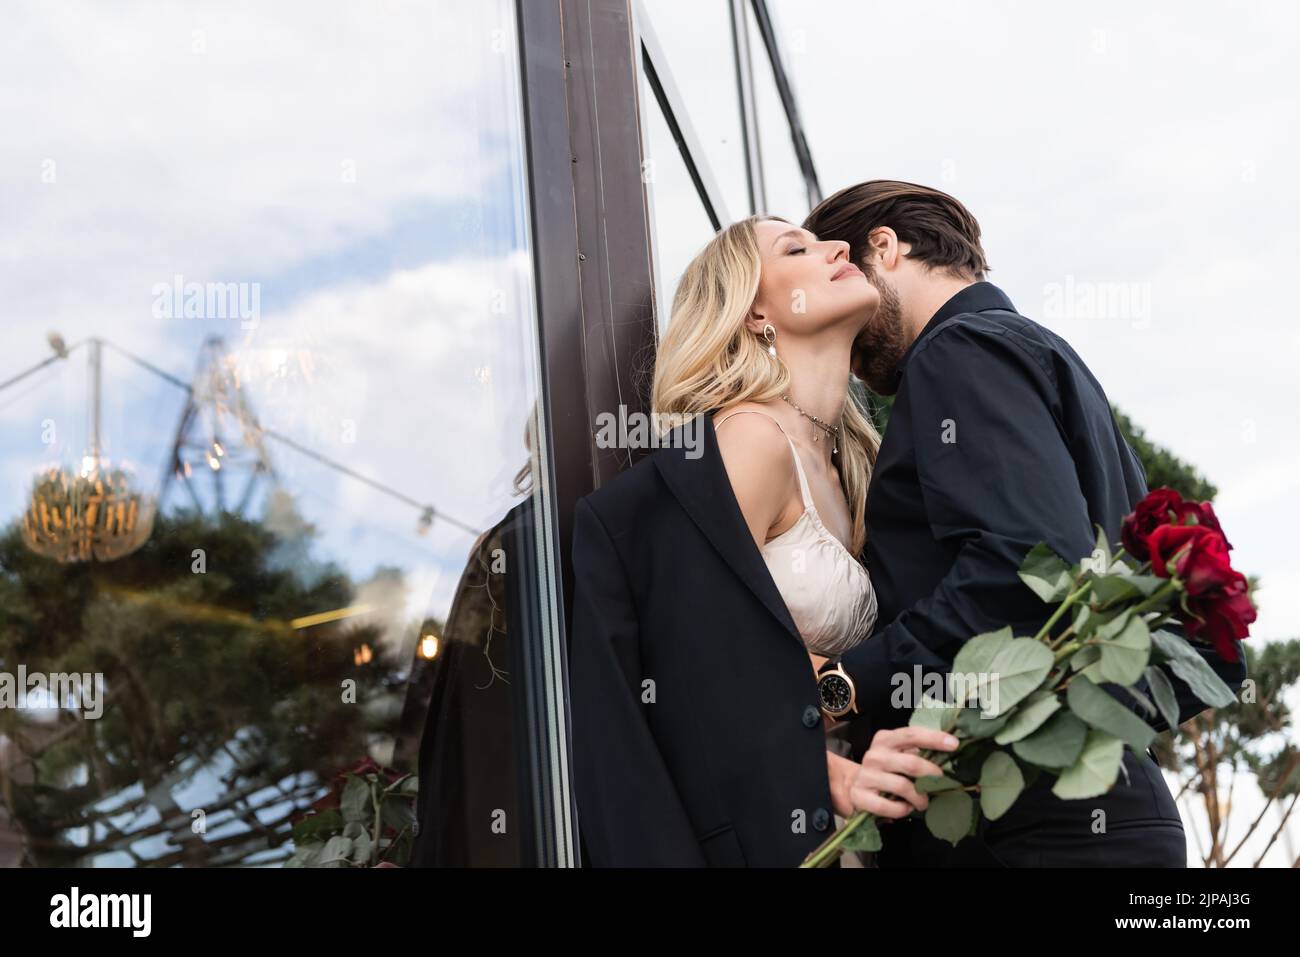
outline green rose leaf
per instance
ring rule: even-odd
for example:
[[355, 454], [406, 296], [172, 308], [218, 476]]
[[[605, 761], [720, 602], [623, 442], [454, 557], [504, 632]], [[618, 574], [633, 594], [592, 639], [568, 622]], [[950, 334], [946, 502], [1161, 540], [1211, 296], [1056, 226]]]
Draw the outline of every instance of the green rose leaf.
[[1094, 564], [1099, 565], [1099, 571], [1104, 572], [1109, 570], [1113, 560], [1110, 543], [1103, 527], [1099, 524], [1095, 524], [1096, 534], [1096, 541], [1093, 556]]
[[353, 851], [353, 839], [339, 835], [331, 838], [325, 845], [316, 861], [314, 866], [344, 866], [348, 861]]
[[1092, 592], [1100, 602], [1104, 604], [1116, 601], [1149, 597], [1167, 580], [1152, 576], [1141, 576], [1122, 571], [1113, 571], [1103, 575], [1093, 574], [1088, 576], [1092, 583]]
[[293, 826], [292, 835], [295, 847], [317, 841], [322, 847], [325, 841], [343, 828], [344, 822], [341, 815], [337, 809], [327, 809], [327, 810], [311, 814]]
[[1152, 575], [1143, 575], [1131, 574], [1127, 576], [1128, 582], [1144, 597], [1149, 597], [1166, 584], [1168, 580]]
[[922, 698], [920, 703], [913, 711], [909, 720], [909, 726], [916, 726], [930, 728], [945, 731], [951, 731], [956, 721], [961, 709], [957, 707], [948, 705], [932, 695], [926, 693]]
[[1127, 686], [1138, 681], [1149, 661], [1151, 644], [1150, 633], [1145, 621], [1140, 617], [1127, 612], [1114, 621], [1098, 629], [1097, 638], [1100, 642], [1100, 670], [1103, 680]]
[[1104, 731], [1127, 743], [1138, 752], [1144, 751], [1155, 737], [1154, 730], [1117, 700], [1081, 673], [1070, 681], [1067, 691], [1067, 702], [1072, 712], [1091, 727]]
[[1172, 684], [1163, 670], [1155, 666], [1151, 666], [1146, 669], [1145, 674], [1157, 707], [1168, 726], [1172, 730], [1178, 728], [1179, 709], [1178, 702]]
[[1069, 659], [1071, 670], [1078, 671], [1094, 664], [1099, 664], [1101, 655], [1100, 647], [1093, 645], [1085, 645], [1073, 654]]
[[1084, 745], [1088, 730], [1085, 724], [1069, 711], [1060, 711], [1035, 732], [1027, 737], [1012, 743], [1014, 753], [1027, 762], [1041, 767], [1053, 769], [1069, 767], [1076, 761]]
[[1148, 715], [1153, 716], [1157, 713], [1157, 708], [1148, 698], [1134, 687], [1125, 686], [1121, 686], [1124, 693], [1136, 701]]
[[1133, 616], [1133, 608], [1127, 608], [1099, 623], [1096, 629], [1096, 639], [1102, 641], [1111, 640], [1125, 628]]
[[983, 765], [979, 782], [981, 811], [988, 820], [997, 820], [1011, 807], [1024, 789], [1024, 777], [1016, 763], [1006, 752], [998, 751], [990, 755]]
[[1069, 594], [1072, 581], [1071, 567], [1045, 544], [1040, 542], [1031, 549], [1022, 563], [1018, 573], [1021, 580], [1045, 602], [1057, 602], [1063, 599]]
[[345, 821], [367, 821], [373, 819], [373, 810], [371, 806], [371, 795], [370, 786], [364, 778], [354, 775], [349, 775], [340, 802], [340, 809]]
[[1089, 604], [1085, 603], [1080, 603], [1075, 606], [1072, 625], [1075, 636], [1081, 639], [1087, 636], [1094, 626], [1096, 617]]
[[1060, 700], [1049, 692], [1036, 697], [1032, 697], [1012, 714], [1004, 727], [996, 733], [994, 740], [999, 744], [1006, 745], [1022, 739], [1035, 731], [1060, 708]]
[[1107, 681], [1102, 675], [1100, 669], [1100, 661], [1081, 670], [1079, 674], [1087, 679], [1097, 686], [1103, 684]]
[[368, 832], [354, 839], [352, 848], [348, 856], [348, 861], [355, 865], [367, 865], [371, 859], [373, 846], [371, 837]]
[[416, 819], [414, 810], [410, 802], [399, 799], [389, 799], [381, 805], [381, 820], [384, 825], [391, 827], [400, 833], [405, 830], [412, 829]]
[[1157, 649], [1165, 655], [1174, 674], [1185, 682], [1200, 701], [1211, 707], [1229, 707], [1237, 701], [1232, 691], [1185, 639], [1165, 630], [1158, 630], [1150, 636]]
[[989, 665], [990, 683], [986, 695], [981, 698], [985, 714], [994, 717], [1005, 713], [1040, 687], [1054, 664], [1054, 654], [1043, 643], [1031, 638], [1016, 638], [1004, 646]]
[[1077, 760], [1059, 776], [1052, 789], [1053, 795], [1066, 800], [1096, 797], [1109, 791], [1115, 781], [1122, 762], [1124, 742], [1103, 731], [1093, 729], [1088, 732], [1086, 741]]
[[844, 851], [875, 852], [881, 850], [882, 842], [880, 833], [874, 817], [868, 814], [849, 835], [840, 846]]
[[996, 656], [1013, 638], [1012, 628], [1005, 627], [996, 631], [974, 636], [963, 645], [954, 658], [950, 680], [956, 704], [963, 705], [974, 702], [987, 684], [991, 664]]
[[1001, 715], [993, 717], [985, 717], [977, 705], [960, 710], [953, 732], [964, 740], [976, 741], [982, 739], [991, 739], [1007, 722], [1009, 715]]
[[312, 843], [297, 847], [293, 854], [282, 866], [286, 868], [303, 868], [316, 866], [319, 858], [325, 847], [325, 843]]
[[1009, 719], [1009, 715], [1004, 715], [988, 718], [983, 717], [978, 707], [968, 707], [960, 711], [956, 725], [956, 732], [963, 737], [969, 739], [979, 739], [992, 737], [1004, 726]]
[[995, 631], [977, 635], [967, 640], [955, 656], [952, 672], [984, 672], [1002, 647], [1014, 638], [1012, 629], [1008, 626]]
[[967, 792], [959, 790], [949, 790], [938, 794], [930, 799], [925, 815], [925, 822], [930, 832], [936, 837], [955, 845], [969, 832], [975, 803]]
[[916, 779], [915, 788], [919, 793], [934, 793], [961, 788], [963, 786], [960, 782], [944, 776], [925, 775]]

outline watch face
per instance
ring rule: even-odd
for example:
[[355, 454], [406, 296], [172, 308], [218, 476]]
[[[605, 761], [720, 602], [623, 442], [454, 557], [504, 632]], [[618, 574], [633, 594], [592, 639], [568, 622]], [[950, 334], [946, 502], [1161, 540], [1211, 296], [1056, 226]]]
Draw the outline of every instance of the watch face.
[[819, 694], [823, 708], [832, 714], [839, 715], [849, 711], [852, 698], [852, 688], [842, 674], [834, 673], [822, 677], [818, 683]]

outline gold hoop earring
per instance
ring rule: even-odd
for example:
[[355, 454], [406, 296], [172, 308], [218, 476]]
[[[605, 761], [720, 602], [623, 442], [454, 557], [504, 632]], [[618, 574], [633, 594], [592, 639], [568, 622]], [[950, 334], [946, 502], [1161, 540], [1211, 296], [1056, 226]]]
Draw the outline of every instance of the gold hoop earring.
[[776, 336], [776, 330], [772, 324], [766, 323], [763, 329], [763, 338], [768, 344], [768, 351], [770, 356], [776, 359], [776, 352], [774, 344]]

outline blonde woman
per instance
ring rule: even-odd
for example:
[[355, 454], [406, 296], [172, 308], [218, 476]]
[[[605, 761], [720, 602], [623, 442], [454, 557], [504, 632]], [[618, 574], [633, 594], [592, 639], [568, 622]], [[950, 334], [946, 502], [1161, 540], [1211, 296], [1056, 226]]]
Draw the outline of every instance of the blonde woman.
[[579, 824], [590, 862], [599, 865], [794, 866], [826, 837], [835, 819], [862, 807], [892, 819], [926, 807], [910, 778], [940, 770], [914, 752], [920, 747], [951, 751], [956, 741], [929, 729], [905, 728], [879, 732], [859, 765], [828, 749], [826, 717], [852, 717], [852, 702], [829, 701], [815, 679], [815, 665], [867, 639], [877, 610], [869, 575], [859, 559], [865, 540], [865, 495], [880, 438], [848, 393], [851, 345], [880, 305], [879, 292], [847, 258], [847, 243], [825, 242], [778, 217], [752, 217], [726, 228], [694, 259], [682, 277], [655, 364], [652, 409], [680, 420], [646, 459], [576, 504], [573, 551], [575, 589], [570, 658], [570, 693]]

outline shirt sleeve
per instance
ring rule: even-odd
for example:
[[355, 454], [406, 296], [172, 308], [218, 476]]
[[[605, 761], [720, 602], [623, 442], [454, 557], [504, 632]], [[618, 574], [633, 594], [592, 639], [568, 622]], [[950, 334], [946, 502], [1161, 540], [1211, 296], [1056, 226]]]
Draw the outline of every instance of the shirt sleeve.
[[[1067, 433], [1059, 390], [1048, 357], [1006, 332], [955, 323], [934, 333], [910, 359], [904, 377], [917, 473], [932, 534], [953, 549], [954, 563], [934, 590], [841, 659], [857, 687], [860, 715], [853, 733], [855, 759], [862, 757], [870, 730], [900, 726], [909, 719], [916, 676], [948, 671], [958, 650], [970, 637], [1012, 624], [1017, 634], [1035, 634], [1047, 617], [1048, 609], [1018, 577], [1025, 554], [1041, 540], [1070, 563], [1092, 552], [1096, 536], [1071, 450], [1071, 437]], [[1246, 675], [1244, 660], [1227, 664], [1209, 649], [1197, 649], [1232, 689], [1239, 688]], [[1179, 704], [1180, 724], [1207, 708], [1166, 665]], [[1168, 725], [1114, 684], [1102, 686], [1159, 733]], [[1134, 686], [1150, 699], [1145, 677]]]
[[708, 865], [648, 722], [641, 696], [640, 634], [636, 612], [620, 558], [602, 522], [587, 502], [579, 499], [575, 509], [573, 548], [574, 590], [569, 674], [575, 785], [580, 829], [593, 866], [704, 866]]
[[[960, 646], [970, 637], [1011, 624], [1020, 633], [1042, 626], [1047, 608], [1017, 576], [1023, 557], [1041, 540], [1069, 561], [1091, 553], [1096, 538], [1060, 417], [1060, 403], [1049, 363], [1006, 333], [954, 323], [933, 333], [910, 358], [903, 377], [915, 464], [932, 535], [950, 547], [955, 557], [951, 568], [932, 593], [901, 613], [895, 620], [843, 656], [844, 666], [856, 685], [861, 715], [875, 728], [905, 725], [912, 706], [911, 688], [916, 675], [947, 671]], [[856, 756], [864, 750], [857, 736]]]

